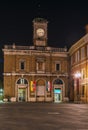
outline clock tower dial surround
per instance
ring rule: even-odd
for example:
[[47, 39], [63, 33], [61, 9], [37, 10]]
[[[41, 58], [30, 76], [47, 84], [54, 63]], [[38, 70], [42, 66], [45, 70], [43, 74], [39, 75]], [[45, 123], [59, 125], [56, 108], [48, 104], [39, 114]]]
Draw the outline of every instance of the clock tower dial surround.
[[44, 36], [44, 31], [45, 33], [44, 29], [40, 28], [39, 27], [36, 31], [38, 37], [40, 37]]
[[47, 46], [47, 25], [48, 21], [46, 19], [40, 18], [35, 18], [33, 21], [33, 42], [35, 46]]

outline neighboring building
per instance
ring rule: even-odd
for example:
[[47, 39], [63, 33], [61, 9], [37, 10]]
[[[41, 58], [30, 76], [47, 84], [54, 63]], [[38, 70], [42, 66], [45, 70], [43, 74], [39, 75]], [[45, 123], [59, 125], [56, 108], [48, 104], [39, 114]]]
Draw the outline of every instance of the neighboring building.
[[[76, 103], [77, 101], [86, 102], [84, 103], [88, 102], [88, 34], [87, 32], [87, 34], [78, 41], [69, 49], [70, 63], [70, 68], [69, 66], [70, 70], [70, 99], [75, 101]], [[88, 29], [87, 31], [88, 32]]]
[[68, 71], [69, 66], [68, 59], [68, 53], [66, 48], [57, 48], [49, 47], [47, 41], [47, 24], [48, 24], [47, 20], [41, 18], [37, 18], [33, 20], [33, 46], [16, 46], [15, 44], [11, 45], [5, 45], [3, 50], [4, 56], [4, 96], [7, 97], [16, 97], [16, 98], [18, 102], [21, 101], [37, 102], [42, 101], [49, 102], [47, 101], [62, 102], [67, 99], [68, 99], [69, 88], [68, 83]]

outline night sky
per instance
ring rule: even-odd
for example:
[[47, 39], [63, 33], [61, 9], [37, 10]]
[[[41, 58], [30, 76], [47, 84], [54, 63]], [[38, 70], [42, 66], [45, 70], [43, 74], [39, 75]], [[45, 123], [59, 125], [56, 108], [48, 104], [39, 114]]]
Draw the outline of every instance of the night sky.
[[33, 43], [33, 22], [32, 24], [33, 19], [37, 17], [41, 17], [46, 19], [49, 21], [48, 26], [48, 44], [49, 46], [62, 47], [67, 46], [68, 48], [83, 36], [85, 35], [85, 30], [84, 28], [85, 26], [88, 22], [88, 6], [86, 2], [81, 0], [81, 1], [78, 2], [75, 0], [72, 3], [72, 0], [68, 1], [69, 0], [49, 0], [45, 1], [41, 0], [29, 0], [29, 3], [28, 1], [22, 2], [5, 2], [5, 1], [0, 3], [0, 48], [2, 48], [4, 44], [11, 44], [15, 41], [16, 45], [32, 45]]

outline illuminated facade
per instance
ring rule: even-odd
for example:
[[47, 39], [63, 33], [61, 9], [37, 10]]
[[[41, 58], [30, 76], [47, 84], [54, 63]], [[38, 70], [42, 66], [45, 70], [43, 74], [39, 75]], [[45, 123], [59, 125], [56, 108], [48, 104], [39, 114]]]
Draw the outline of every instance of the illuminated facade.
[[87, 101], [88, 103], [88, 33], [77, 42], [69, 49], [70, 63], [70, 86], [71, 84], [70, 91], [70, 99], [74, 100], [76, 102], [78, 101], [86, 103]]
[[5, 45], [3, 49], [4, 57], [4, 74], [3, 72], [4, 78], [4, 97], [16, 97], [16, 101], [21, 102], [19, 101], [38, 102], [42, 101], [49, 102], [61, 102], [65, 101], [68, 97], [68, 91], [69, 93], [68, 87], [69, 89], [68, 82], [68, 57], [68, 53], [66, 48], [57, 48], [49, 47], [47, 43], [47, 24], [48, 24], [47, 20], [41, 18], [37, 18], [33, 20], [33, 46], [16, 46], [15, 44], [11, 45]]

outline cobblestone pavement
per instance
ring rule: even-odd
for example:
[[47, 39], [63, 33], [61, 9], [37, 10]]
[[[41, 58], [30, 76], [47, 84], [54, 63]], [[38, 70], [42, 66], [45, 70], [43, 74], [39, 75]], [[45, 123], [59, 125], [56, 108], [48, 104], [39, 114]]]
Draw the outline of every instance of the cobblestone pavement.
[[8, 103], [0, 104], [0, 130], [88, 130], [88, 104], [74, 104], [70, 103], [66, 104], [44, 103], [28, 103], [22, 102], [24, 103]]

